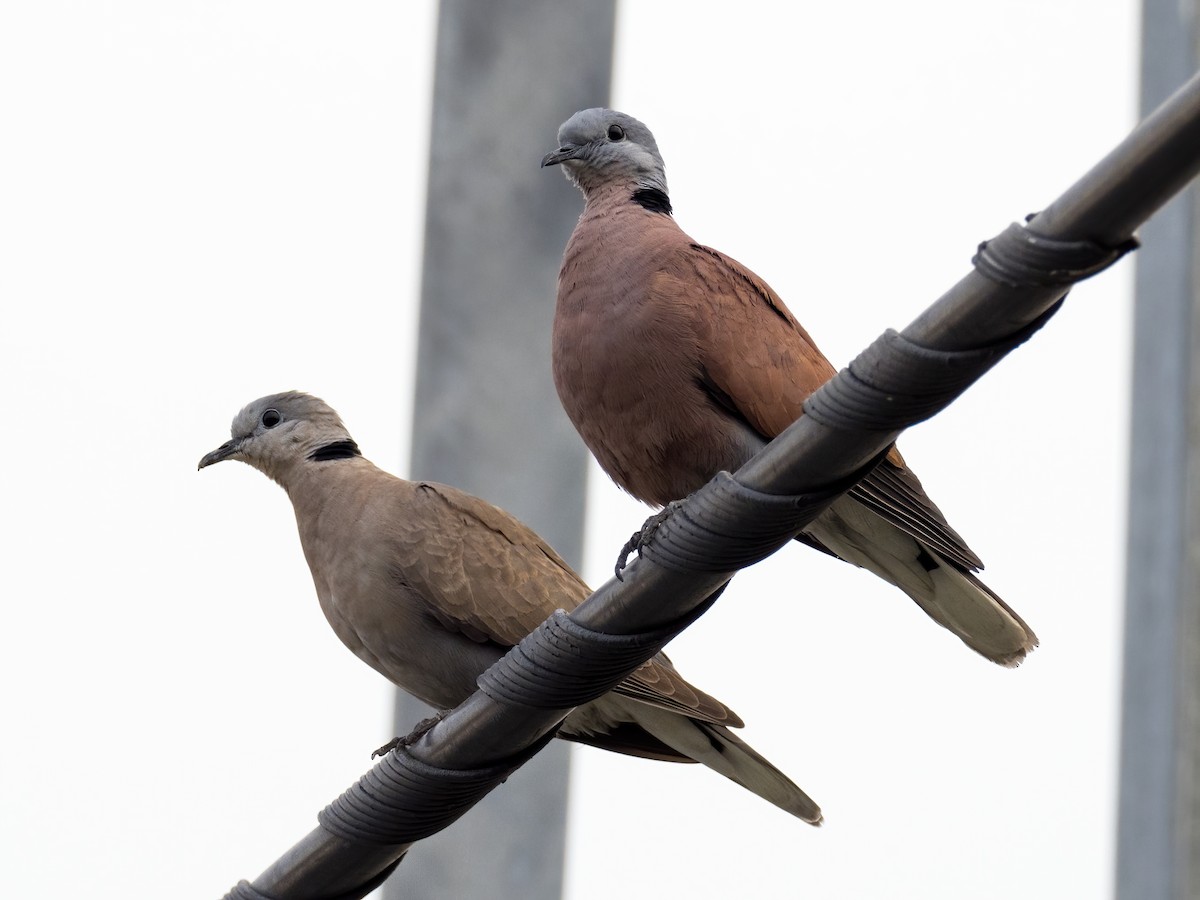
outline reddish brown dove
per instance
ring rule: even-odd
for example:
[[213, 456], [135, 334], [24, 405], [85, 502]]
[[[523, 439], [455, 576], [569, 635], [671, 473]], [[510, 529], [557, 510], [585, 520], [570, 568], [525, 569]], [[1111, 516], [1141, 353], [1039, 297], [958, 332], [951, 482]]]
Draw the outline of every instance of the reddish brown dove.
[[[475, 691], [477, 676], [559, 608], [572, 610], [591, 593], [588, 587], [540, 536], [505, 511], [450, 486], [399, 479], [365, 460], [336, 413], [322, 401], [304, 393], [290, 392], [261, 398], [247, 406], [233, 420], [231, 440], [202, 458], [200, 468], [228, 459], [244, 461], [279, 483], [290, 497], [320, 604], [335, 633], [359, 658], [406, 691], [440, 710], [454, 708]], [[743, 723], [728, 707], [685, 682], [665, 655], [658, 654], [607, 695], [568, 714], [557, 736], [630, 755], [675, 762], [700, 762], [801, 819], [818, 825], [822, 817], [818, 806], [786, 776], [728, 729]]]
[[[585, 196], [585, 208], [566, 247], [559, 279], [553, 334], [553, 376], [564, 408], [604, 471], [632, 496], [657, 507], [688, 496], [722, 470], [734, 471], [802, 414], [802, 402], [836, 371], [771, 287], [740, 263], [691, 239], [674, 221], [662, 160], [653, 135], [640, 121], [614, 110], [595, 108], [576, 113], [559, 129], [557, 150], [543, 158], [542, 166], [559, 165]], [[989, 660], [1015, 666], [1038, 644], [1036, 635], [1010, 607], [972, 574], [983, 566], [926, 494], [895, 448], [870, 475], [815, 520], [797, 539], [871, 572], [901, 589], [935, 620]]]

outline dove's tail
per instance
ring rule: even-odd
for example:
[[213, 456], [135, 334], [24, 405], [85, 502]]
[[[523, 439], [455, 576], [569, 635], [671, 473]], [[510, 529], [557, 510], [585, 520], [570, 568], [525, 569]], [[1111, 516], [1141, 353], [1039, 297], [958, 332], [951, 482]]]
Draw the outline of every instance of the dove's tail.
[[955, 634], [972, 649], [996, 663], [1011, 667], [1018, 665], [1038, 644], [1037, 636], [1015, 611], [970, 572], [947, 560], [906, 532], [860, 504], [848, 499], [836, 503], [805, 530], [822, 545], [845, 561], [867, 569], [905, 592], [935, 621]]
[[700, 763], [726, 777], [787, 812], [813, 825], [821, 825], [823, 815], [818, 805], [790, 779], [761, 755], [724, 726], [687, 718], [682, 715], [653, 707], [639, 705], [634, 714], [639, 725], [658, 739], [691, 760]]

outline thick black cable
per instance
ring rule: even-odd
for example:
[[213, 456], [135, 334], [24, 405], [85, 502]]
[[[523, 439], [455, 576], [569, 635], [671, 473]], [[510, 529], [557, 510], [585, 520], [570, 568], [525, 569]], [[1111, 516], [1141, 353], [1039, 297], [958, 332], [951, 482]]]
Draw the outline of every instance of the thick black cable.
[[1001, 342], [982, 348], [952, 351], [933, 350], [916, 344], [895, 330], [887, 330], [852, 361], [840, 378], [829, 381], [805, 400], [804, 413], [823, 425], [841, 430], [859, 430], [873, 432], [896, 432], [929, 418], [943, 409], [1008, 353], [1030, 338], [1061, 306], [1061, 301], [1032, 323]]
[[688, 498], [686, 504], [672, 505], [667, 514], [639, 546], [639, 554], [659, 566], [677, 572], [708, 573], [733, 572], [760, 561], [788, 542], [818, 513], [878, 464], [882, 454], [852, 475], [829, 485], [819, 492], [796, 495], [778, 495], [761, 492], [743, 485], [728, 472], [721, 472], [706, 485]]
[[456, 820], [552, 739], [554, 734], [547, 734], [524, 751], [497, 765], [475, 769], [444, 769], [416, 759], [402, 743], [318, 815], [319, 822], [329, 832], [351, 842], [388, 846], [408, 844], [440, 831]]
[[[943, 409], [1003, 357], [1029, 339], [1061, 308], [1062, 299], [1035, 320], [1003, 339], [983, 347], [950, 351], [925, 348], [892, 329], [887, 331], [850, 363], [843, 377], [827, 383], [805, 401], [804, 412], [829, 428], [893, 433], [927, 419]], [[1084, 240], [1070, 241], [1051, 238], [1015, 222], [994, 239], [981, 243], [972, 261], [978, 272], [991, 280], [1012, 288], [1039, 288], [1069, 285], [1102, 271], [1138, 245], [1132, 238], [1113, 248]]]
[[[393, 872], [403, 859], [402, 855], [368, 881], [351, 891], [327, 898], [327, 900], [361, 900], [382, 885]], [[230, 892], [226, 894], [223, 900], [278, 900], [278, 898], [260, 891], [247, 881], [242, 879]]]
[[477, 681], [479, 689], [498, 702], [540, 709], [570, 709], [596, 699], [611, 690], [707, 610], [722, 592], [723, 588], [711, 595], [690, 613], [664, 627], [634, 634], [618, 635], [594, 630], [574, 620], [563, 610], [558, 611], [522, 640], [512, 651], [483, 673]]
[[994, 281], [1013, 288], [1068, 286], [1101, 272], [1138, 246], [1137, 238], [1131, 238], [1112, 248], [1088, 240], [1062, 240], [1049, 237], [1019, 223], [1013, 223], [997, 237], [981, 243], [972, 263], [979, 272]]

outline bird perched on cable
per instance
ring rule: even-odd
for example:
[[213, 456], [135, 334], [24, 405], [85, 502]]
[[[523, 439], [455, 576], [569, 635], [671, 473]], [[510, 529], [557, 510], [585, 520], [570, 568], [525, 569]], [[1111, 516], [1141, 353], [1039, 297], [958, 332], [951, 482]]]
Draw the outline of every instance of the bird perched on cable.
[[[419, 699], [443, 711], [455, 707], [475, 691], [478, 676], [559, 608], [572, 610], [591, 593], [587, 585], [536, 533], [508, 513], [474, 496], [442, 484], [406, 481], [381, 470], [364, 458], [337, 414], [321, 400], [297, 391], [264, 397], [246, 406], [232, 422], [231, 439], [201, 459], [199, 469], [229, 459], [244, 461], [282, 485], [293, 503], [301, 541], [323, 612], [341, 641], [368, 665]], [[728, 729], [743, 723], [728, 707], [685, 682], [665, 655], [659, 653], [606, 695], [568, 714], [557, 736], [609, 750], [659, 760], [702, 763], [790, 813], [815, 825], [823, 818], [817, 805], [781, 772]]]
[[[657, 507], [688, 496], [722, 470], [734, 471], [801, 415], [804, 400], [836, 371], [771, 287], [744, 265], [691, 239], [674, 221], [662, 157], [650, 130], [636, 118], [607, 108], [578, 111], [558, 131], [559, 148], [543, 157], [542, 166], [560, 166], [585, 197], [585, 208], [567, 244], [559, 277], [553, 332], [553, 373], [561, 404], [606, 473], [632, 496]], [[903, 590], [931, 617], [989, 660], [1014, 667], [1038, 644], [1036, 635], [1010, 607], [973, 575], [983, 564], [947, 522], [894, 447], [877, 469], [808, 526], [797, 539], [871, 572]]]

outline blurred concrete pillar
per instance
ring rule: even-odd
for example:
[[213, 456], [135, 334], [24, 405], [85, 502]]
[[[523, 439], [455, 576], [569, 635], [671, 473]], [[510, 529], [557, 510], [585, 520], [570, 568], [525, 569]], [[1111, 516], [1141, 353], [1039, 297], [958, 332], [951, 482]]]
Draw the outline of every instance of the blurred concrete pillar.
[[[540, 157], [554, 147], [557, 127], [576, 109], [608, 104], [616, 0], [441, 0], [438, 26], [411, 477], [447, 482], [490, 500], [528, 522], [576, 566], [581, 561], [586, 451], [559, 406], [551, 378], [550, 337], [556, 278], [565, 242], [579, 213], [579, 196], [558, 173], [539, 170]], [[472, 900], [556, 900], [562, 891], [568, 769], [568, 747], [556, 742], [450, 829], [416, 846], [384, 890], [386, 898]], [[396, 711], [397, 733], [406, 733], [428, 710], [417, 702], [399, 694]]]
[[[1200, 897], [1200, 479], [1200, 332], [1197, 233], [1198, 192], [1193, 188], [1177, 198], [1140, 231], [1144, 247], [1137, 253], [1129, 522], [1118, 831], [1117, 900], [1182, 900]], [[1147, 114], [1195, 72], [1200, 31], [1193, 0], [1143, 0], [1141, 114]]]

